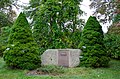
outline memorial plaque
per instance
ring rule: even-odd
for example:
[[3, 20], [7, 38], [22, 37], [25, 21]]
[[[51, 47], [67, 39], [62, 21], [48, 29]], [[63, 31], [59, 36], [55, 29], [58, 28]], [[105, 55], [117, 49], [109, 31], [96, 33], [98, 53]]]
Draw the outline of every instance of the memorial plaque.
[[69, 67], [69, 50], [59, 50], [58, 53], [58, 65], [60, 66]]

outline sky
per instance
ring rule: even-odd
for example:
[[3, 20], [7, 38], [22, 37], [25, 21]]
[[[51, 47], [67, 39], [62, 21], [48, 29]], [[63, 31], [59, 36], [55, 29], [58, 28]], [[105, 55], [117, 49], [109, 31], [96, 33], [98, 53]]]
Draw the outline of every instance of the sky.
[[[88, 14], [81, 17], [81, 18], [85, 19], [86, 22], [88, 18], [90, 18], [88, 17], [92, 15], [94, 10], [91, 10], [89, 6], [90, 4], [90, 0], [82, 0], [84, 1], [80, 4], [83, 4], [79, 7], [86, 13]], [[103, 25], [104, 24], [101, 24], [102, 26], [103, 32], [106, 33], [107, 31], [107, 30], [106, 26], [110, 24]], [[29, 0], [20, 0], [20, 4], [27, 3], [29, 3]], [[18, 13], [19, 14], [21, 10], [19, 10]]]
[[19, 0], [24, 3], [29, 3], [29, 0]]

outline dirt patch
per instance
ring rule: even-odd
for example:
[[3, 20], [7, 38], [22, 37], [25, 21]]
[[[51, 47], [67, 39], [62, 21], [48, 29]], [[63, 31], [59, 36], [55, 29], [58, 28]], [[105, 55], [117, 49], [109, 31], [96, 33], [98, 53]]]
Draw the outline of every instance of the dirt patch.
[[61, 66], [47, 65], [48, 66], [43, 66], [39, 68], [38, 68], [35, 70], [33, 70], [29, 71], [25, 74], [29, 76], [30, 75], [42, 75], [47, 76], [45, 75], [49, 76], [47, 75], [56, 76], [63, 74], [65, 72], [65, 68]]
[[47, 76], [51, 75], [52, 76], [57, 76], [61, 74], [57, 73], [51, 73], [45, 72], [38, 70], [31, 70], [33, 71], [29, 71], [25, 74], [28, 76], [37, 75]]

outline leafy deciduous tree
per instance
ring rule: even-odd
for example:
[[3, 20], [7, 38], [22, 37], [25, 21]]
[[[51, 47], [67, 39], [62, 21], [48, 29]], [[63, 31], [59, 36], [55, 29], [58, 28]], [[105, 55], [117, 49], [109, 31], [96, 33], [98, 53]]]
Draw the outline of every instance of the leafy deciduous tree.
[[6, 47], [6, 42], [4, 41], [8, 40], [5, 38], [8, 38], [9, 34], [10, 33], [6, 33], [8, 32], [6, 31], [10, 29], [7, 27], [11, 27], [13, 23], [14, 17], [16, 17], [16, 13], [13, 9], [13, 6], [18, 7], [18, 3], [17, 5], [18, 0], [0, 0], [0, 39], [1, 37], [0, 42], [0, 53], [1, 55]]
[[50, 48], [69, 48], [73, 47], [74, 48], [78, 46], [77, 43], [76, 45], [72, 45], [75, 44], [72, 39], [71, 36], [78, 33], [79, 34], [72, 38], [77, 39], [76, 37], [81, 35], [81, 29], [84, 24], [83, 20], [78, 17], [79, 16], [83, 14], [83, 10], [82, 12], [79, 6], [82, 0], [36, 0], [31, 0], [30, 3], [29, 9], [27, 14], [32, 18], [33, 18], [33, 22], [32, 23], [34, 27], [33, 30], [33, 34], [40, 48], [43, 48], [44, 50]]
[[119, 24], [115, 25], [117, 24], [113, 24], [108, 30], [108, 32], [109, 33], [105, 34], [104, 42], [105, 40], [105, 45], [107, 49], [107, 51], [109, 54], [109, 55], [111, 58], [120, 59], [120, 46], [119, 48], [120, 44], [120, 25]]
[[0, 56], [3, 56], [3, 53], [6, 48], [8, 42], [8, 38], [10, 31], [10, 27], [8, 26], [4, 27], [3, 26], [1, 30], [0, 41]]

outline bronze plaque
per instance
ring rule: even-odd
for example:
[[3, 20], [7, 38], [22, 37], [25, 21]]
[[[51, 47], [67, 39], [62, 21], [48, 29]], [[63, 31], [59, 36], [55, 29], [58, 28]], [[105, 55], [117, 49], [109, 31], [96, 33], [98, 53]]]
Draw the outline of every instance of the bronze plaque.
[[69, 67], [69, 50], [59, 50], [58, 53], [58, 65], [60, 66]]

